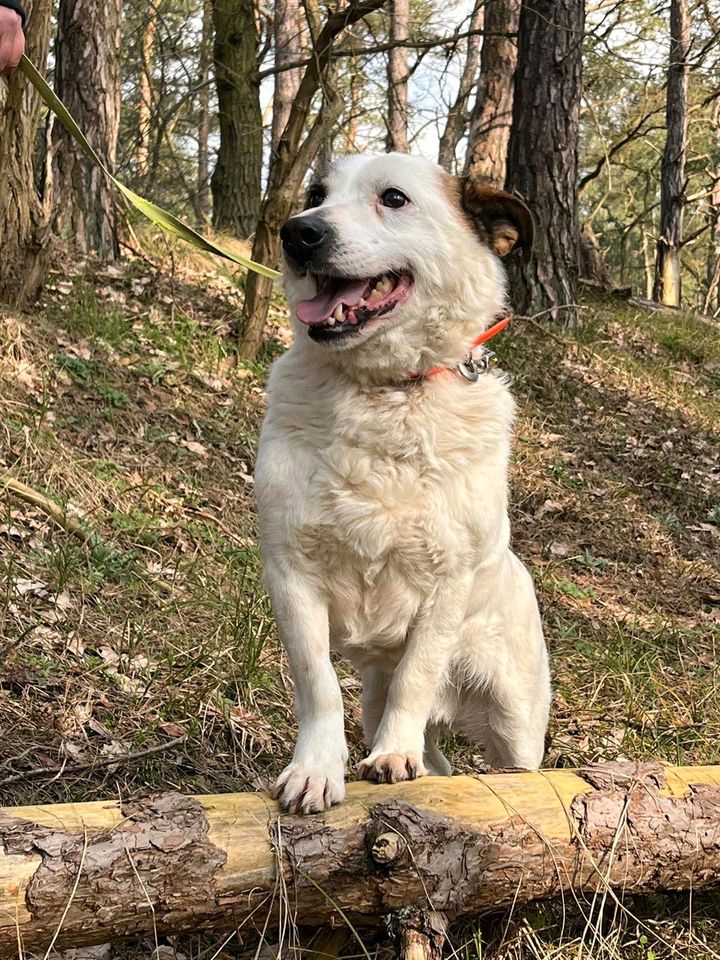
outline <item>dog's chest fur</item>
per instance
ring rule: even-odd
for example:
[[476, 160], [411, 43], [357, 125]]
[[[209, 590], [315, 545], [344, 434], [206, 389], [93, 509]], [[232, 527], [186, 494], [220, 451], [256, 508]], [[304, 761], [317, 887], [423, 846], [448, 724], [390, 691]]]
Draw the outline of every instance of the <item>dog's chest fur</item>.
[[288, 551], [294, 564], [314, 578], [329, 601], [333, 643], [359, 664], [372, 661], [373, 652], [399, 646], [441, 576], [465, 564], [476, 566], [498, 537], [506, 539], [505, 496], [508, 427], [512, 416], [512, 402], [503, 381], [491, 376], [472, 386], [449, 372], [432, 383], [402, 385], [398, 388], [362, 388], [347, 380], [304, 368], [290, 352], [274, 369], [270, 389], [270, 412], [264, 426], [257, 475], [264, 504], [280, 504], [262, 524], [273, 532], [264, 552]]

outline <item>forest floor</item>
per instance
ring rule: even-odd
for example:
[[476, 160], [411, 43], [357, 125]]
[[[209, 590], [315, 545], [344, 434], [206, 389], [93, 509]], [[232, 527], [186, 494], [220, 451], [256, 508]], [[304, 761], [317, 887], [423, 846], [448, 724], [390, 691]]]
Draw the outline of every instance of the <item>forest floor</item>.
[[[2, 493], [0, 518], [0, 801], [44, 803], [134, 795], [159, 788], [201, 793], [263, 789], [289, 758], [293, 739], [290, 684], [259, 575], [252, 474], [268, 362], [289, 340], [281, 304], [275, 306], [268, 357], [261, 363], [234, 363], [232, 340], [241, 294], [217, 264], [175, 252], [114, 267], [69, 263], [56, 270], [40, 304], [26, 313], [5, 315], [0, 324], [0, 458], [4, 472], [54, 499], [81, 521], [87, 537], [74, 536], [14, 494]], [[594, 298], [584, 302], [582, 331], [571, 336], [549, 322], [518, 322], [496, 343], [502, 367], [512, 378], [519, 407], [512, 485], [514, 546], [535, 577], [551, 652], [555, 694], [547, 766], [573, 766], [589, 761], [657, 758], [680, 764], [720, 763], [720, 342], [718, 327], [688, 313], [641, 311], [630, 304]], [[454, 930], [452, 944], [463, 958], [652, 958], [720, 956], [720, 895], [632, 897], [602, 920], [548, 903]], [[165, 956], [194, 960], [245, 956], [246, 946], [200, 938], [169, 944]], [[361, 756], [359, 685], [351, 671], [339, 663], [353, 763]], [[456, 771], [480, 769], [481, 758], [460, 741], [447, 744]], [[137, 943], [115, 953], [144, 959], [153, 953], [149, 943]]]

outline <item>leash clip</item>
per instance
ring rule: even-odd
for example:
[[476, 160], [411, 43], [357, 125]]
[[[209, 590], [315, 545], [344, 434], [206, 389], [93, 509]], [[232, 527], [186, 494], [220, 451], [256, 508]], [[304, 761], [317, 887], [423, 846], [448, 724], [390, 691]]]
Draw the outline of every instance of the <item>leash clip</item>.
[[474, 358], [471, 353], [459, 363], [457, 369], [461, 376], [469, 382], [474, 383], [478, 380], [480, 375], [489, 371], [496, 361], [496, 354], [492, 351], [485, 349], [478, 358]]

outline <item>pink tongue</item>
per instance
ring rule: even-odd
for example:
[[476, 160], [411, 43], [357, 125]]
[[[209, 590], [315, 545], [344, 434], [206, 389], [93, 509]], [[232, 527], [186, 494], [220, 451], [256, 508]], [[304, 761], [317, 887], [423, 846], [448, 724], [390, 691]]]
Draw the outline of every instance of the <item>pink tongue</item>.
[[368, 280], [327, 280], [313, 299], [301, 301], [297, 305], [296, 314], [299, 321], [308, 325], [317, 325], [328, 319], [334, 312], [339, 303], [350, 306], [357, 304], [362, 297], [368, 285]]

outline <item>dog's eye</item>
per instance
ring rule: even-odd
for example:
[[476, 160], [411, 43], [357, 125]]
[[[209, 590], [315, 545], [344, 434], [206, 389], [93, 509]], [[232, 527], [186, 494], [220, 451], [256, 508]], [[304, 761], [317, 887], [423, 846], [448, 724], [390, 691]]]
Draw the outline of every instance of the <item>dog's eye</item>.
[[326, 198], [325, 191], [319, 186], [311, 186], [307, 192], [304, 209], [308, 209], [320, 206]]
[[380, 198], [383, 205], [387, 207], [395, 209], [403, 206], [410, 202], [408, 197], [403, 192], [396, 188], [388, 188], [382, 193]]

